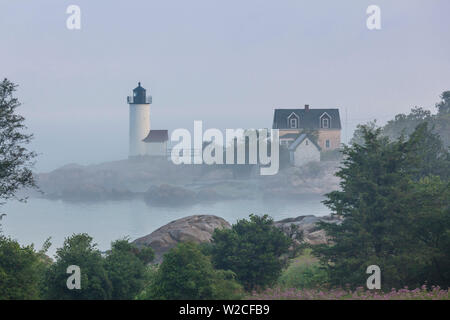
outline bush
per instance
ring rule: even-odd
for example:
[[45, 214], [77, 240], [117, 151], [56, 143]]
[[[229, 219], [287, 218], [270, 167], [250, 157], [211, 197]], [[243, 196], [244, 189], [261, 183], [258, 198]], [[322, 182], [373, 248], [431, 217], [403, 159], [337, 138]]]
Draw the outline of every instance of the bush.
[[241, 297], [241, 287], [234, 279], [234, 275], [231, 271], [215, 270], [213, 267], [209, 257], [205, 256], [200, 250], [197, 244], [189, 243], [180, 243], [166, 254], [162, 263], [156, 273], [150, 276], [152, 278], [144, 291], [138, 295], [138, 299], [149, 299], [174, 300], [187, 299], [191, 300], [224, 299], [236, 299]]
[[[105, 262], [95, 244], [92, 243], [92, 238], [86, 234], [78, 234], [70, 237], [65, 240], [62, 248], [57, 249], [56, 262], [46, 271], [46, 282], [48, 286], [47, 299], [71, 299], [75, 300], [80, 299], [85, 300], [106, 299], [110, 299], [112, 294], [112, 285], [108, 278], [107, 272], [105, 268]], [[81, 272], [81, 290], [68, 290], [66, 282], [69, 275], [66, 272], [68, 266], [75, 265], [80, 266]]]
[[40, 278], [41, 280], [43, 262], [39, 259], [39, 255], [35, 252], [33, 246], [22, 246], [16, 241], [1, 235], [0, 236], [0, 300], [11, 300], [38, 299], [40, 295]]
[[147, 300], [153, 298], [154, 291], [156, 278], [158, 273], [159, 267], [157, 264], [153, 264], [155, 265], [150, 265], [146, 266], [145, 275], [144, 285], [142, 290], [136, 295], [134, 299], [139, 300]]
[[294, 241], [273, 225], [273, 220], [266, 215], [262, 216], [250, 215], [250, 221], [243, 219], [234, 224], [231, 229], [216, 229], [213, 234], [212, 239], [212, 246], [211, 250], [213, 262], [216, 268], [233, 271], [237, 276], [238, 281], [244, 285], [245, 289], [249, 290], [258, 287], [264, 287], [274, 283], [287, 263], [287, 259], [282, 259], [283, 256], [287, 256], [290, 247]]
[[112, 299], [132, 299], [143, 289], [146, 278], [146, 264], [152, 261], [154, 257], [154, 251], [150, 248], [145, 248], [140, 250], [126, 239], [123, 239], [112, 242], [111, 249], [106, 258], [106, 269], [108, 276], [113, 288], [112, 293]]

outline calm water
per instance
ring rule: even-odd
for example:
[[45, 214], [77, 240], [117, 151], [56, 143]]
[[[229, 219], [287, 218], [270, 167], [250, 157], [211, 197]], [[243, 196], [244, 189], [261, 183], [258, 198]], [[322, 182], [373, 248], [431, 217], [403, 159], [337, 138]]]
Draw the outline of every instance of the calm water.
[[320, 201], [324, 199], [319, 196], [306, 196], [298, 201], [286, 201], [268, 202], [253, 200], [245, 200], [222, 202], [211, 204], [204, 203], [189, 207], [168, 208], [164, 207], [150, 207], [140, 200], [126, 201], [116, 201], [97, 203], [71, 203], [41, 199], [29, 199], [28, 203], [11, 202], [2, 207], [0, 211], [8, 215], [2, 219], [3, 233], [17, 240], [22, 244], [29, 244], [34, 243], [36, 248], [40, 249], [44, 240], [52, 236], [52, 246], [49, 251], [50, 256], [54, 254], [57, 248], [62, 245], [64, 238], [74, 233], [85, 232], [92, 236], [102, 251], [108, 249], [111, 241], [128, 235], [132, 240], [150, 233], [165, 224], [179, 218], [199, 214], [207, 214], [216, 215], [233, 224], [237, 219], [248, 217], [249, 213], [262, 214], [269, 214], [276, 220], [303, 215], [313, 214], [319, 216], [328, 214], [329, 210]]

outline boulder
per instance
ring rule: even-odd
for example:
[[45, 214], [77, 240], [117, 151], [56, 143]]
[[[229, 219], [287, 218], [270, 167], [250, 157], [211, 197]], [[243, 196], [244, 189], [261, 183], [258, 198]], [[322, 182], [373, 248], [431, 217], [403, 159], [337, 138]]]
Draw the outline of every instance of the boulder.
[[[137, 239], [133, 242], [139, 247], [149, 246], [155, 251], [155, 258], [154, 263], [161, 263], [164, 254], [174, 247], [180, 242], [190, 241], [195, 243], [210, 242], [212, 234], [216, 228], [231, 228], [230, 224], [222, 218], [212, 215], [194, 215], [175, 220], [163, 226], [146, 236]], [[305, 241], [310, 244], [320, 244], [327, 243], [327, 239], [324, 230], [320, 230], [316, 225], [317, 222], [322, 221], [339, 224], [342, 220], [337, 217], [329, 215], [329, 216], [318, 217], [313, 215], [295, 217], [273, 222], [273, 224], [287, 234], [290, 233], [291, 224], [298, 226], [298, 230], [303, 232]]]
[[230, 224], [222, 218], [211, 215], [194, 215], [175, 220], [163, 226], [146, 236], [136, 239], [134, 242], [138, 247], [149, 246], [155, 251], [155, 258], [154, 263], [161, 263], [163, 255], [172, 248], [176, 246], [180, 242], [190, 241], [195, 243], [210, 242], [213, 231], [217, 228], [231, 228]]
[[312, 215], [307, 215], [305, 216], [301, 216], [294, 218], [289, 218], [274, 222], [274, 225], [280, 229], [287, 234], [289, 234], [291, 225], [293, 224], [297, 226], [299, 231], [303, 231], [305, 243], [313, 244], [323, 244], [327, 243], [326, 235], [324, 230], [319, 229], [316, 224], [321, 221], [329, 223], [334, 223], [339, 224], [343, 221], [339, 217], [330, 215], [319, 217]]

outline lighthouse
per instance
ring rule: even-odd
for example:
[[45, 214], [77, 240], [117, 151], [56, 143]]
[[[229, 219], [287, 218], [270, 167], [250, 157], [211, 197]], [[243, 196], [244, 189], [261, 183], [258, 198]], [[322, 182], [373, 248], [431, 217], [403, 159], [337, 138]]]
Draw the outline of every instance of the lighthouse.
[[137, 86], [133, 91], [133, 95], [126, 98], [129, 105], [129, 157], [141, 156], [147, 154], [147, 144], [143, 140], [146, 138], [150, 131], [150, 105], [152, 102], [152, 97], [146, 95], [146, 89], [142, 88], [140, 81]]

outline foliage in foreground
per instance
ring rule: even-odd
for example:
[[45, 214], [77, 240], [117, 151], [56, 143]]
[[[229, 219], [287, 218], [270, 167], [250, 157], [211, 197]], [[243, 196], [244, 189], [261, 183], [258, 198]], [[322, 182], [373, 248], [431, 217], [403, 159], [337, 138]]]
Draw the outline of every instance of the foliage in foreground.
[[[92, 237], [86, 234], [79, 234], [68, 238], [65, 240], [62, 248], [57, 249], [56, 258], [56, 262], [50, 266], [46, 273], [46, 282], [48, 285], [47, 299], [87, 299], [111, 299], [112, 286], [105, 269], [105, 264], [100, 252], [94, 243]], [[66, 284], [67, 279], [69, 275], [66, 272], [68, 266], [75, 265], [80, 266], [81, 272], [81, 290], [68, 290]]]
[[128, 300], [134, 299], [135, 295], [144, 287], [147, 277], [147, 264], [151, 262], [154, 258], [154, 252], [150, 247], [139, 249], [127, 239], [121, 239], [112, 243], [111, 248], [105, 259], [105, 268], [112, 286], [111, 298], [117, 300], [129, 299]]
[[360, 287], [353, 291], [351, 290], [339, 288], [340, 289], [322, 290], [306, 289], [302, 290], [296, 289], [282, 289], [278, 288], [272, 289], [268, 289], [259, 293], [254, 292], [251, 296], [247, 297], [247, 299], [254, 300], [450, 300], [450, 289], [445, 290], [437, 286], [427, 290], [426, 284], [421, 287], [410, 291], [407, 287], [399, 290], [393, 289], [389, 292], [385, 292], [369, 290]]
[[178, 300], [182, 299], [197, 300], [204, 299], [236, 299], [240, 298], [242, 291], [242, 287], [234, 280], [234, 275], [231, 271], [217, 270], [214, 269], [209, 257], [204, 255], [196, 244], [187, 242], [179, 244], [165, 255], [162, 263], [154, 275], [152, 281], [148, 284], [146, 289], [137, 297], [139, 299]]
[[[33, 160], [36, 156], [35, 152], [29, 151], [26, 147], [30, 142], [33, 137], [32, 134], [26, 134], [25, 118], [18, 114], [16, 109], [21, 105], [19, 101], [14, 95], [17, 85], [11, 82], [7, 79], [0, 82], [0, 206], [4, 204], [6, 200], [15, 198], [21, 201], [26, 199], [17, 196], [17, 191], [22, 188], [35, 188], [36, 184], [31, 169], [34, 163]], [[0, 224], [3, 216], [0, 212]]]
[[[76, 234], [66, 239], [62, 248], [57, 249], [56, 260], [46, 271], [45, 283], [48, 285], [47, 292], [42, 293], [45, 299], [89, 299], [93, 300], [102, 299], [133, 299], [144, 287], [146, 276], [146, 264], [153, 259], [153, 251], [149, 249], [139, 250], [126, 239], [118, 240], [112, 243], [112, 248], [104, 258], [92, 238], [86, 234]], [[78, 265], [81, 270], [81, 290], [67, 290], [66, 282], [68, 277], [66, 270], [69, 265]]]
[[274, 283], [281, 273], [282, 269], [287, 265], [287, 259], [282, 259], [283, 255], [287, 256], [290, 247], [293, 243], [292, 239], [286, 235], [279, 229], [273, 225], [273, 219], [266, 215], [262, 216], [250, 215], [250, 220], [243, 219], [234, 224], [231, 229], [216, 229], [213, 234], [211, 252], [214, 265], [217, 269], [229, 270], [233, 271], [237, 276], [237, 280], [242, 284], [247, 291], [259, 287], [265, 287]]
[[0, 236], [0, 299], [5, 300], [22, 300], [37, 299], [40, 297], [41, 281], [42, 275], [46, 263], [40, 253], [36, 253], [33, 246], [22, 246], [16, 241], [1, 235]]
[[383, 289], [419, 286], [425, 282], [446, 287], [450, 284], [450, 190], [449, 170], [450, 157], [438, 137], [425, 123], [418, 126], [406, 141], [403, 137], [393, 142], [381, 135], [381, 130], [362, 127], [363, 144], [354, 143], [344, 147], [344, 158], [341, 169], [336, 173], [341, 179], [341, 190], [329, 193], [325, 202], [334, 212], [345, 219], [340, 225], [320, 223], [320, 227], [324, 229], [331, 240], [329, 245], [315, 246], [314, 251], [328, 271], [331, 285], [342, 286], [349, 284], [354, 288], [365, 284], [367, 276], [365, 272], [368, 265], [378, 265], [382, 271], [381, 283]]

